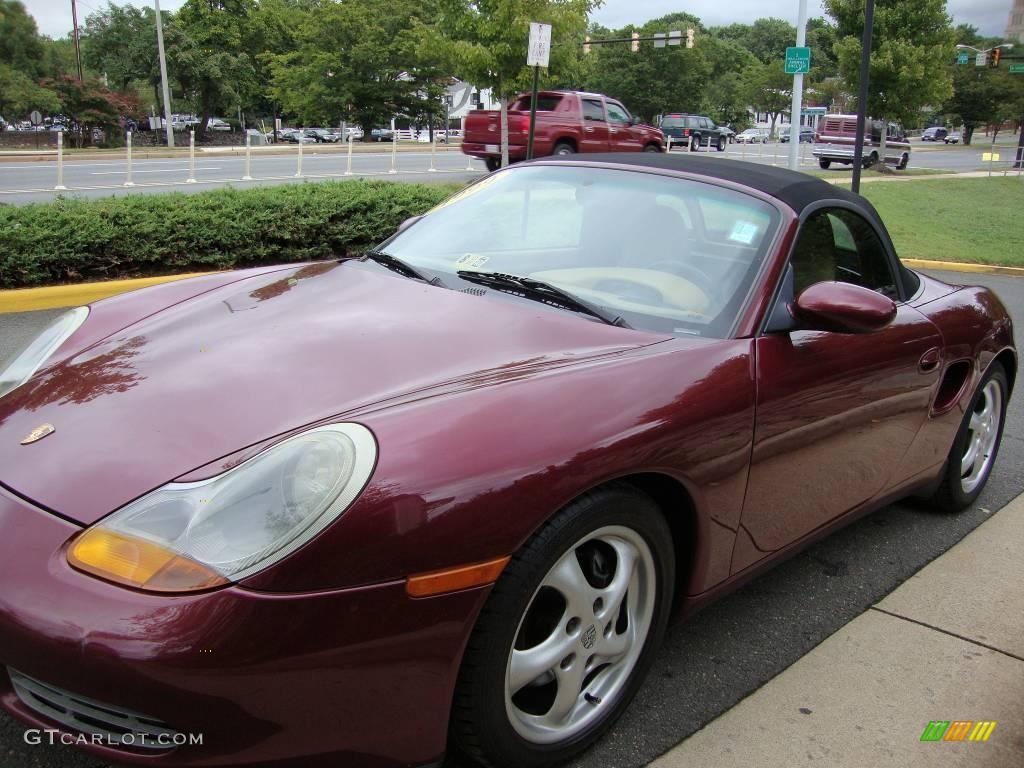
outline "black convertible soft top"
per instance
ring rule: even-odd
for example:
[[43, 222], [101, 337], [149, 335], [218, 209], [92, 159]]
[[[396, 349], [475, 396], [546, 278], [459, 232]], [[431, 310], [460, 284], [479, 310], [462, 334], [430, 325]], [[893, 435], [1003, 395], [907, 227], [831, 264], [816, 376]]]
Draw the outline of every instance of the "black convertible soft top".
[[686, 152], [672, 153], [641, 152], [637, 153], [605, 153], [558, 156], [546, 160], [594, 162], [660, 169], [697, 174], [744, 185], [780, 200], [799, 214], [808, 206], [823, 200], [844, 200], [867, 212], [879, 223], [879, 217], [870, 203], [860, 196], [815, 177], [802, 173], [757, 163], [723, 159]]

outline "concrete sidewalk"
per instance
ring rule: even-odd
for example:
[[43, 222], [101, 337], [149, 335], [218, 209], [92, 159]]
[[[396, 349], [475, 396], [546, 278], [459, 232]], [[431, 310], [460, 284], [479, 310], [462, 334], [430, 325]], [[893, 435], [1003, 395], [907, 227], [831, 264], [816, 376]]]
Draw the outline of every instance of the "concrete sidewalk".
[[[1020, 496], [889, 595], [720, 717], [651, 764], [650, 768], [714, 767], [794, 768], [800, 766], [833, 766], [855, 768], [943, 768], [954, 765], [975, 768], [1021, 768], [1024, 764], [1024, 496]], [[920, 741], [931, 721], [996, 721], [987, 741]]]

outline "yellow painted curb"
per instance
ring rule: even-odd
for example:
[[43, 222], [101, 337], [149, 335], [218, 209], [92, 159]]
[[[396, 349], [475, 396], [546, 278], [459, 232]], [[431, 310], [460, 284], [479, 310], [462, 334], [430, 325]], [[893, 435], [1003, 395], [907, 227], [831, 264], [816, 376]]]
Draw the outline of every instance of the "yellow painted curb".
[[79, 306], [118, 294], [145, 287], [211, 273], [188, 273], [174, 275], [121, 280], [0, 291], [0, 314], [66, 307]]
[[992, 274], [1019, 277], [1024, 277], [1024, 268], [1004, 266], [958, 262], [949, 262], [934, 260], [907, 258], [900, 258], [906, 266], [917, 269], [930, 269], [972, 273]]

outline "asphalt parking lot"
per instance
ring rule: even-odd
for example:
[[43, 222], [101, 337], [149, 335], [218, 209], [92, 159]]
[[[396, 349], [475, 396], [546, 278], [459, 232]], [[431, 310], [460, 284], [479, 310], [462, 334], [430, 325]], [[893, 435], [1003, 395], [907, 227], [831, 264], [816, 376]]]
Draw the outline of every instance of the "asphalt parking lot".
[[[624, 717], [601, 742], [573, 765], [589, 768], [636, 768], [658, 756], [745, 697], [945, 551], [1024, 489], [1024, 399], [1019, 392], [1010, 402], [1000, 454], [987, 487], [975, 507], [957, 516], [938, 515], [919, 503], [909, 502], [888, 506], [833, 535], [670, 632], [649, 679]], [[0, 765], [4, 768], [105, 768], [110, 764], [80, 755], [65, 747], [25, 744], [22, 725], [0, 714]], [[1011, 312], [1018, 329], [1024, 326], [1024, 278], [935, 272], [949, 282], [982, 284], [995, 289]], [[0, 362], [9, 357], [57, 311], [0, 316]]]

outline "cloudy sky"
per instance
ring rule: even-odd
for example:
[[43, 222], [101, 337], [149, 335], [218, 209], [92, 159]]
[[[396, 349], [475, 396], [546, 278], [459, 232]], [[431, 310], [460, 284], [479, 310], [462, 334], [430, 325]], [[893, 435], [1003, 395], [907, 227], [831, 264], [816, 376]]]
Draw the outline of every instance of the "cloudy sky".
[[[606, 0], [604, 6], [593, 15], [594, 20], [608, 27], [616, 27], [631, 23], [641, 23], [651, 18], [683, 10], [698, 16], [708, 27], [740, 21], [749, 22], [762, 16], [774, 16], [796, 22], [797, 0], [773, 0], [767, 3], [761, 0], [687, 0]], [[1003, 34], [1013, 0], [948, 0], [948, 7], [956, 22], [965, 22], [977, 26], [984, 35], [999, 35]], [[35, 19], [40, 32], [51, 37], [63, 37], [72, 29], [71, 0], [22, 0]], [[80, 25], [88, 14], [106, 5], [106, 0], [77, 0]], [[175, 10], [183, 4], [184, 0], [161, 0], [162, 10]], [[810, 15], [824, 15], [819, 0], [809, 0], [808, 7]], [[147, 5], [152, 3], [144, 0], [118, 0], [117, 4]]]

